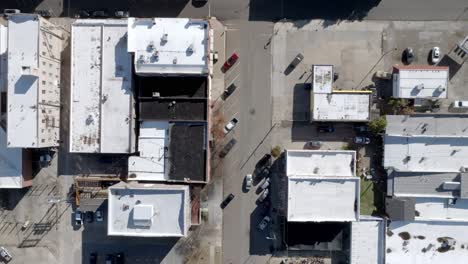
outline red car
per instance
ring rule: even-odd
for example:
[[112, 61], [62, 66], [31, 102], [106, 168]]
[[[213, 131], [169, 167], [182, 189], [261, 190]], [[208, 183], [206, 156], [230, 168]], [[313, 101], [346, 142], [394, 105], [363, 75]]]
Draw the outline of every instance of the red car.
[[233, 53], [229, 58], [223, 65], [221, 69], [222, 72], [224, 73], [230, 69], [237, 61], [239, 57], [238, 57], [237, 53]]

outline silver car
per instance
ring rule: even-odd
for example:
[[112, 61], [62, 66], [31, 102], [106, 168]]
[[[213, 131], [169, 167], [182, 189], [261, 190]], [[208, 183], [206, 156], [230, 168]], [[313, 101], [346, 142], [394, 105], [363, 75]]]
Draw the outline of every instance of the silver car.
[[250, 190], [252, 185], [252, 174], [247, 174], [245, 177], [245, 186], [246, 190]]
[[268, 196], [269, 192], [269, 189], [265, 189], [260, 195], [258, 199], [259, 202], [263, 202]]
[[268, 178], [267, 177], [259, 188], [261, 192], [262, 191], [266, 189], [267, 189], [270, 184], [270, 179]]

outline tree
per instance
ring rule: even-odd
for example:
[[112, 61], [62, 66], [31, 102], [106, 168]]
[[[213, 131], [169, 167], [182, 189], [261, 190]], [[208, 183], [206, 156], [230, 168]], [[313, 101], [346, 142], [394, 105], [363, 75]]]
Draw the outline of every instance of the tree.
[[386, 128], [387, 122], [384, 116], [382, 116], [377, 119], [375, 119], [369, 122], [369, 130], [376, 135], [384, 132], [385, 128]]

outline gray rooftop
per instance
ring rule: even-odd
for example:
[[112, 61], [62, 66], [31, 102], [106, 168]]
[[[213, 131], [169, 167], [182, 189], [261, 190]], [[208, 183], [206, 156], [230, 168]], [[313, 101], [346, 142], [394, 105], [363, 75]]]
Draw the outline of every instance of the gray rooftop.
[[423, 172], [404, 172], [392, 171], [388, 176], [388, 181], [389, 195], [400, 197], [444, 197], [449, 198], [465, 196], [466, 197], [468, 193], [468, 173], [453, 173]]
[[386, 212], [389, 217], [392, 221], [414, 221], [415, 217], [415, 198], [386, 198]]
[[468, 137], [468, 115], [436, 115], [438, 116], [430, 115], [386, 115], [387, 122], [386, 135], [419, 136], [450, 137]]

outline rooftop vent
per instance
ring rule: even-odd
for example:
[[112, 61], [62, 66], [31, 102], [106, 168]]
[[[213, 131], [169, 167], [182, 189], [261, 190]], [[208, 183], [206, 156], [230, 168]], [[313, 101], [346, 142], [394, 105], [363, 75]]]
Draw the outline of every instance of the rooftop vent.
[[168, 41], [168, 35], [166, 32], [161, 38], [161, 45], [163, 45], [167, 43]]

